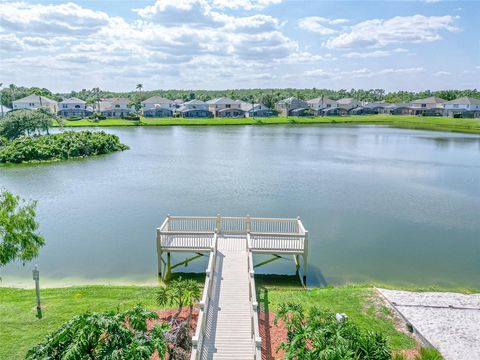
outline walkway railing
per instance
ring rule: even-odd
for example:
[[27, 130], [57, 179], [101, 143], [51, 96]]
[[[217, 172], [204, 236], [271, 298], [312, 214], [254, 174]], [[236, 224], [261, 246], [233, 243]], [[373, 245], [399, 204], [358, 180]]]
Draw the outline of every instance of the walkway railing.
[[299, 218], [295, 219], [268, 218], [240, 217], [223, 217], [219, 215], [212, 217], [168, 216], [164, 222], [157, 230], [158, 246], [164, 251], [207, 251], [211, 248], [213, 236], [215, 229], [222, 235], [245, 235], [249, 232], [251, 237], [250, 249], [255, 252], [278, 252], [292, 254], [305, 254], [308, 250], [308, 234]]
[[[249, 293], [251, 308], [251, 334], [253, 342], [254, 349], [255, 360], [261, 360], [261, 338], [259, 329], [258, 316], [258, 303], [256, 297], [256, 290], [254, 278], [254, 266], [252, 252], [247, 249], [248, 253], [248, 260], [249, 282]], [[247, 234], [247, 244], [251, 243], [250, 242], [250, 236], [251, 235]]]
[[202, 352], [209, 310], [209, 304], [211, 299], [212, 289], [215, 272], [217, 249], [217, 234], [215, 231], [208, 266], [206, 272], [206, 278], [201, 300], [199, 303], [200, 310], [198, 315], [198, 319], [195, 334], [192, 338], [192, 345], [191, 360], [195, 360], [200, 359]]

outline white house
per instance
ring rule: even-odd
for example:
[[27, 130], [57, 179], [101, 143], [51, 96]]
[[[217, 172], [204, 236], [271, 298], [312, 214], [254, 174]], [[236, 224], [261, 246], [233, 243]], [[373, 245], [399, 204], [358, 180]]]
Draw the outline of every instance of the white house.
[[209, 106], [206, 102], [196, 99], [194, 99], [184, 103], [183, 104], [181, 107], [182, 109], [187, 110], [203, 110], [208, 111]]
[[462, 115], [467, 112], [471, 112], [471, 117], [480, 117], [480, 100], [475, 98], [469, 97], [461, 97], [444, 103], [444, 115], [452, 117], [462, 114]]
[[334, 108], [338, 107], [338, 103], [334, 100], [332, 100], [324, 96], [320, 96], [322, 97], [315, 98], [307, 101], [308, 106], [318, 114], [319, 114], [321, 110], [328, 108]]
[[32, 110], [42, 108], [47, 108], [56, 115], [58, 111], [58, 103], [55, 101], [45, 97], [33, 94], [18, 100], [13, 101], [13, 109], [16, 110], [21, 109], [25, 109]]
[[100, 109], [99, 109], [103, 116], [112, 118], [125, 116], [129, 114], [131, 110], [128, 106], [130, 100], [123, 98], [108, 98], [106, 99], [102, 99], [99, 104]]
[[240, 102], [226, 97], [219, 97], [221, 98], [214, 99], [207, 101], [208, 106], [208, 110], [214, 114], [215, 116], [219, 116], [219, 111], [226, 109], [236, 109], [241, 110], [240, 107]]
[[433, 96], [427, 98], [415, 100], [410, 103], [410, 107], [416, 109], [416, 108], [427, 109], [442, 109], [444, 108], [443, 104], [447, 101], [446, 100]]
[[275, 104], [275, 108], [281, 116], [288, 116], [294, 114], [291, 112], [299, 111], [303, 111], [308, 108], [308, 103], [305, 101], [295, 97], [291, 97], [279, 101]]
[[159, 109], [164, 109], [169, 110], [173, 112], [177, 107], [177, 106], [176, 102], [162, 97], [160, 96], [153, 96], [141, 102], [141, 105], [142, 113], [146, 111], [146, 110]]
[[348, 110], [355, 108], [362, 105], [362, 102], [357, 100], [353, 98], [343, 98], [336, 101], [336, 102], [338, 105], [338, 107]]
[[10, 109], [10, 108], [3, 105], [0, 105], [0, 117], [4, 117], [7, 113], [11, 111], [13, 109]]
[[70, 117], [74, 116], [79, 117], [84, 117], [92, 114], [93, 110], [91, 107], [87, 107], [86, 102], [82, 100], [75, 97], [65, 99], [59, 102], [59, 109], [58, 114], [64, 117]]

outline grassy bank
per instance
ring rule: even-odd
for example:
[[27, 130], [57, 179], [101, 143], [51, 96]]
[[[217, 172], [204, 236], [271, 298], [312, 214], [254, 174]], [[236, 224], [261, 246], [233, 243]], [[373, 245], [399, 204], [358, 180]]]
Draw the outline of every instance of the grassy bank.
[[[0, 317], [2, 324], [0, 328], [0, 359], [18, 359], [23, 358], [27, 350], [40, 341], [49, 333], [74, 316], [87, 310], [94, 311], [104, 311], [118, 307], [122, 310], [141, 304], [150, 309], [160, 309], [154, 302], [156, 287], [110, 286], [84, 286], [82, 287], [56, 288], [42, 290], [43, 318], [39, 320], [35, 318], [35, 290], [0, 288]], [[292, 301], [300, 303], [306, 307], [317, 305], [336, 311], [345, 312], [362, 328], [374, 330], [383, 332], [394, 349], [406, 349], [415, 347], [414, 341], [405, 335], [396, 331], [387, 309], [378, 304], [374, 297], [372, 288], [366, 287], [354, 287], [315, 289], [310, 291], [305, 291], [290, 284], [279, 288], [273, 288], [261, 282], [258, 287], [259, 301], [263, 309], [275, 311], [280, 303], [287, 301]]]
[[74, 127], [97, 126], [101, 127], [116, 126], [165, 126], [178, 125], [185, 126], [192, 125], [196, 126], [209, 125], [270, 125], [281, 124], [285, 125], [292, 124], [373, 124], [390, 126], [400, 128], [446, 131], [480, 134], [480, 119], [459, 119], [440, 117], [393, 116], [391, 115], [371, 115], [367, 116], [327, 117], [283, 117], [261, 118], [242, 118], [238, 119], [224, 118], [193, 119], [175, 118], [143, 118], [139, 121], [134, 121], [119, 119], [109, 119], [97, 121], [87, 120], [72, 121], [64, 120], [64, 126], [69, 127]]

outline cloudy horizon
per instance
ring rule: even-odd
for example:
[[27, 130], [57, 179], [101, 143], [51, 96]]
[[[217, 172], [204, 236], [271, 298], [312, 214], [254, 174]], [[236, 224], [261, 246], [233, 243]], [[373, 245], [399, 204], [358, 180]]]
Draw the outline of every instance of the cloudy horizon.
[[97, 87], [114, 91], [131, 91], [138, 82], [143, 84], [145, 90], [164, 89], [203, 89], [212, 90], [242, 88], [296, 88], [363, 89], [382, 88], [388, 91], [406, 90], [410, 91], [477, 88], [480, 83], [480, 29], [476, 17], [480, 9], [479, 3], [464, 1], [424, 1], [374, 2], [266, 0], [138, 0], [134, 3], [127, 1], [4, 1], [0, 2], [0, 83], [45, 87], [57, 92]]

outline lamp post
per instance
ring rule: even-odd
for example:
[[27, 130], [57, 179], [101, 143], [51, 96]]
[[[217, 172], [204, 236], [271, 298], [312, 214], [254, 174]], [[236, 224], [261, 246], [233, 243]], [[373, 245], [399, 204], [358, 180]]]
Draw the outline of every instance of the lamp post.
[[42, 314], [40, 302], [40, 297], [39, 278], [39, 274], [38, 265], [35, 265], [34, 269], [33, 270], [33, 280], [35, 281], [36, 295], [36, 300], [37, 304], [36, 309], [37, 313], [36, 316], [39, 320], [40, 319], [42, 318]]

